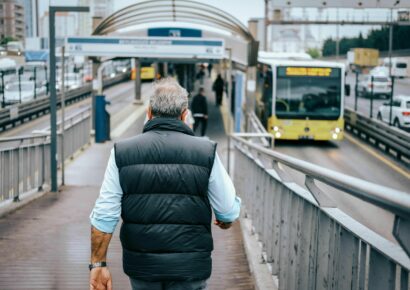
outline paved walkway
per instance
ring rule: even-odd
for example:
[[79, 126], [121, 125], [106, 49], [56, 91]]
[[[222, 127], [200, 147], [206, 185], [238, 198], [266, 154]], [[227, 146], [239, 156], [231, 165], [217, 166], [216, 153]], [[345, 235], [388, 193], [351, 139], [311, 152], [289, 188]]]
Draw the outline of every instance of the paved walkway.
[[[88, 217], [98, 194], [112, 142], [103, 144], [94, 144], [82, 154], [75, 159], [66, 169], [66, 185], [59, 194], [47, 194], [13, 213], [0, 219], [0, 290], [25, 289], [88, 289], [88, 266], [90, 251], [90, 226]], [[209, 283], [209, 290], [249, 290], [254, 288], [243, 247], [243, 243], [239, 225], [237, 222], [230, 231], [223, 231], [215, 227], [213, 229], [215, 244], [215, 250], [213, 254], [213, 273]], [[130, 289], [128, 278], [122, 273], [121, 256], [121, 247], [118, 236], [119, 228], [118, 226], [109, 248], [108, 260], [113, 277], [114, 289]], [[218, 152], [223, 160], [226, 153], [226, 147], [221, 115], [215, 105], [213, 95], [209, 102], [210, 116], [208, 135], [219, 143]], [[124, 132], [122, 138], [134, 135], [141, 132], [144, 117], [142, 113], [138, 120]], [[209, 79], [206, 83], [209, 88]]]

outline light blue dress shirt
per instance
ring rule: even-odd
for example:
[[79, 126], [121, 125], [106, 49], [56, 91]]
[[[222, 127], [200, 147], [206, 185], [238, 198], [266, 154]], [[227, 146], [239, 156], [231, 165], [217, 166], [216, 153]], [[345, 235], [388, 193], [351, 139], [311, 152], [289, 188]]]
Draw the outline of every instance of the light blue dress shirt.
[[[115, 156], [114, 149], [112, 149], [109, 159], [103, 182], [101, 187], [100, 194], [91, 213], [90, 218], [91, 224], [100, 231], [107, 233], [113, 233], [121, 215], [121, 201], [123, 193], [119, 180], [119, 172], [115, 160]], [[218, 155], [219, 154], [215, 154], [215, 158], [209, 181], [208, 190], [208, 195], [210, 203], [217, 220], [224, 222], [232, 222], [238, 218], [240, 213], [241, 199], [236, 196], [235, 188]]]

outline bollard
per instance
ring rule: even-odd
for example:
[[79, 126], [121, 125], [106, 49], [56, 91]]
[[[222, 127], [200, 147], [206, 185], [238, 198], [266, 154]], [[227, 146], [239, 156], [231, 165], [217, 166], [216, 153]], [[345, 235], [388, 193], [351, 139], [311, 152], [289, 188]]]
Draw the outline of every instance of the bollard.
[[108, 140], [110, 140], [110, 116], [105, 107], [110, 103], [106, 101], [104, 95], [98, 95], [96, 96], [95, 97], [95, 113], [94, 117], [95, 119], [95, 142], [98, 143], [102, 143]]

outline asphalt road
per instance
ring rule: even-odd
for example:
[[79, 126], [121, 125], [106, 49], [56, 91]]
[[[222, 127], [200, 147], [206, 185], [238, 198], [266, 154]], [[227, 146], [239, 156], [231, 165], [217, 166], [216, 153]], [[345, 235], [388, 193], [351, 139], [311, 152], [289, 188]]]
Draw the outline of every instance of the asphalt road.
[[[360, 143], [360, 141], [352, 142], [350, 138], [339, 142], [293, 142], [287, 141], [277, 142], [275, 149], [280, 152], [311, 163], [371, 182], [396, 189], [402, 191], [410, 193], [410, 186], [409, 171], [386, 156], [381, 155], [373, 149]], [[336, 203], [338, 207], [358, 221], [391, 241], [396, 241], [392, 235], [394, 216], [390, 213], [382, 209], [328, 186], [318, 183], [324, 192], [329, 194]], [[300, 185], [304, 186], [304, 176], [291, 169], [289, 169], [295, 181]], [[399, 167], [402, 172], [407, 173], [407, 177], [392, 167]], [[367, 150], [369, 150], [381, 158], [377, 158]], [[360, 146], [355, 143], [359, 142]]]

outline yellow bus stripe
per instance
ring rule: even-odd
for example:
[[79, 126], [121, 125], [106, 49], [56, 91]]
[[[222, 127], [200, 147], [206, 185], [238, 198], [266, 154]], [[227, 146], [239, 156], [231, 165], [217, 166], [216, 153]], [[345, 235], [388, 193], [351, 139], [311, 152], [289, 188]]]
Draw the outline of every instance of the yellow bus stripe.
[[345, 137], [351, 142], [358, 146], [365, 151], [391, 168], [405, 177], [409, 179], [410, 179], [410, 174], [406, 171], [400, 167], [395, 164], [391, 161], [384, 157], [373, 149], [368, 146], [357, 140], [349, 134], [350, 133], [345, 132]]

